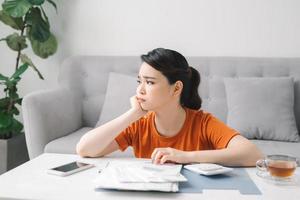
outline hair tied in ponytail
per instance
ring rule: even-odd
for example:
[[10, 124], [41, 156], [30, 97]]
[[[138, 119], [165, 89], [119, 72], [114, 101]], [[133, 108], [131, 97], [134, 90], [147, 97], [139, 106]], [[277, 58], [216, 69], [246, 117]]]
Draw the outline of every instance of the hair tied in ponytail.
[[191, 78], [192, 76], [192, 67], [190, 65], [187, 70], [188, 74], [188, 77]]
[[151, 51], [146, 54], [141, 56], [142, 61], [145, 62], [155, 69], [159, 71], [167, 78], [170, 85], [174, 84], [177, 80], [182, 81], [184, 86], [180, 98], [180, 104], [188, 108], [197, 110], [201, 108], [202, 101], [198, 93], [198, 87], [200, 83], [200, 75], [198, 71], [194, 68], [190, 66], [184, 56], [176, 51], [162, 48], [158, 48]]

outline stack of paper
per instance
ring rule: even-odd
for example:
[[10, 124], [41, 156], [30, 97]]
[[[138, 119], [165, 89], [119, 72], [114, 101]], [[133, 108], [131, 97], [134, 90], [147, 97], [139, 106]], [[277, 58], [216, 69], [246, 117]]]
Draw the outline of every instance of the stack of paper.
[[169, 164], [159, 165], [152, 164], [151, 161], [144, 161], [139, 162], [122, 162], [118, 161], [110, 162], [108, 166], [104, 169], [101, 172], [95, 180], [95, 184], [96, 188], [128, 190], [151, 191], [178, 192], [178, 182], [187, 181], [187, 180], [180, 172], [182, 165]]

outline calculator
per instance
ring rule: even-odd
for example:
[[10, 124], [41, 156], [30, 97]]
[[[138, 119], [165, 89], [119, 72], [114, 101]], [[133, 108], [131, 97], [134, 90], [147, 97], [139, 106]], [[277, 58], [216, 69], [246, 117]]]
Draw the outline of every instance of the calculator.
[[233, 168], [225, 167], [221, 165], [210, 163], [201, 163], [199, 164], [195, 164], [185, 165], [184, 168], [193, 172], [203, 175], [207, 175], [207, 176], [211, 175], [215, 175], [220, 174], [227, 173], [233, 170]]

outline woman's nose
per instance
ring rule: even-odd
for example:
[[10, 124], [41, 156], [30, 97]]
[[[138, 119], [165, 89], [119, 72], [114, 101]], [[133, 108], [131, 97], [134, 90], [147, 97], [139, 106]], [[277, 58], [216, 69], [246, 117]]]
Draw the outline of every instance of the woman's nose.
[[143, 84], [140, 84], [137, 88], [137, 93], [140, 94], [145, 94], [145, 90]]

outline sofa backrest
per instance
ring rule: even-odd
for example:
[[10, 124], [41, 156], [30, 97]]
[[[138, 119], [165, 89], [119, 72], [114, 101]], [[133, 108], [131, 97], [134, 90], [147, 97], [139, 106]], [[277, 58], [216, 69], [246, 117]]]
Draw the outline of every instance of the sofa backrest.
[[[295, 105], [294, 107], [298, 130], [300, 130], [300, 58], [274, 58], [220, 57], [188, 57], [187, 59], [190, 65], [197, 69], [201, 75], [201, 83], [199, 88], [199, 92], [203, 102], [202, 108], [207, 111], [212, 113], [226, 123], [227, 107], [225, 89], [223, 77], [293, 77], [295, 82]], [[61, 67], [59, 75], [59, 84], [70, 89], [78, 94], [78, 98], [82, 98], [82, 121], [85, 126], [93, 127], [98, 120], [104, 100], [107, 86], [109, 72], [114, 72], [137, 76], [141, 61], [138, 56], [75, 56], [67, 59]], [[119, 86], [122, 87], [122, 82]]]

